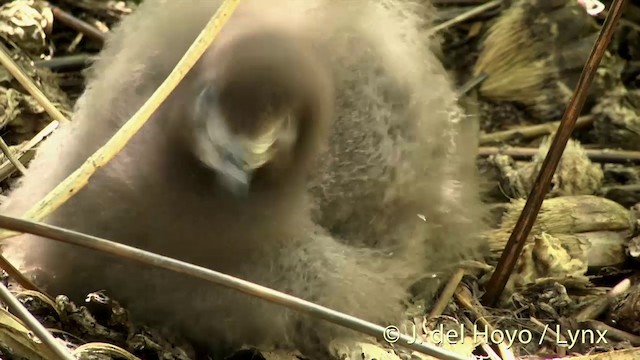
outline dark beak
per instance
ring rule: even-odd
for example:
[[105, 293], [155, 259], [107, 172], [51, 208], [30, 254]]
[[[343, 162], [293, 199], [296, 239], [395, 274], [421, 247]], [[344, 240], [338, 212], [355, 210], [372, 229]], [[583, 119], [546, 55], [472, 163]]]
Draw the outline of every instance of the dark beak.
[[249, 194], [252, 171], [247, 165], [243, 155], [235, 151], [227, 150], [223, 155], [223, 162], [221, 167], [218, 171], [219, 179], [222, 185], [226, 187], [234, 196], [243, 197]]

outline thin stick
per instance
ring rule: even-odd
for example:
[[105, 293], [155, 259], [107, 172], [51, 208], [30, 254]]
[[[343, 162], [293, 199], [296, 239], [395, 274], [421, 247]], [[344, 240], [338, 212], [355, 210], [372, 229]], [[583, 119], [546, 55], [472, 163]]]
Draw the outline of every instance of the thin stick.
[[100, 42], [100, 43], [104, 43], [105, 39], [104, 33], [92, 25], [80, 19], [56, 6], [52, 6], [50, 7], [55, 19], [66, 25], [71, 28], [91, 38]]
[[444, 311], [452, 298], [465, 273], [464, 269], [459, 269], [454, 273], [449, 281], [440, 295], [439, 299], [433, 307], [429, 315], [429, 318], [434, 318], [440, 316]]
[[[22, 147], [18, 151], [15, 156], [20, 159], [30, 150], [43, 140], [55, 130], [56, 130], [60, 123], [55, 120], [53, 120]], [[8, 177], [13, 173], [15, 169], [9, 160], [8, 160], [0, 165], [0, 182]]]
[[488, 306], [495, 306], [513, 270], [536, 218], [562, 155], [565, 147], [573, 131], [574, 126], [585, 102], [587, 94], [599, 64], [610, 42], [627, 0], [614, 0], [611, 5], [611, 9], [603, 25], [589, 57], [584, 67], [574, 93], [571, 98], [552, 143], [530, 192], [525, 205], [486, 289], [486, 293], [483, 297], [483, 303]]
[[611, 326], [600, 321], [594, 320], [589, 320], [580, 322], [581, 325], [586, 326], [590, 328], [600, 334], [604, 335], [608, 338], [620, 341], [627, 341], [633, 346], [640, 346], [640, 336], [618, 329]]
[[500, 5], [502, 2], [502, 0], [494, 0], [487, 3], [478, 6], [449, 20], [437, 25], [433, 27], [427, 31], [427, 36], [431, 36], [442, 30], [443, 30], [456, 24], [462, 22], [482, 13]]
[[[482, 145], [489, 143], [502, 142], [513, 139], [529, 139], [553, 133], [557, 130], [560, 124], [560, 121], [546, 123], [522, 127], [481, 135], [479, 140]], [[575, 128], [580, 128], [588, 126], [593, 123], [593, 116], [588, 115], [579, 118], [576, 122]]]
[[26, 169], [22, 163], [15, 157], [11, 150], [2, 137], [0, 137], [0, 149], [4, 154], [7, 158], [10, 163], [23, 175], [26, 173]]
[[91, 65], [95, 60], [98, 56], [86, 54], [77, 54], [73, 55], [61, 56], [56, 57], [46, 60], [37, 60], [33, 62], [36, 67], [47, 68], [53, 71], [63, 71], [73, 69], [85, 68]]
[[[630, 151], [603, 149], [585, 149], [584, 151], [589, 159], [594, 162], [604, 163], [627, 164], [640, 164], [640, 151]], [[495, 147], [480, 147], [478, 150], [478, 155], [483, 157], [500, 154], [510, 156], [516, 160], [527, 160], [538, 154], [539, 148], [508, 147], [501, 148]]]
[[0, 215], [0, 228], [23, 232], [106, 253], [149, 265], [180, 273], [205, 280], [274, 303], [311, 315], [344, 327], [370, 335], [382, 340], [388, 340], [388, 336], [392, 336], [398, 339], [396, 344], [421, 353], [445, 360], [467, 360], [464, 356], [438, 347], [430, 344], [415, 342], [411, 336], [394, 333], [390, 334], [389, 330], [380, 326], [360, 319], [266, 287], [212, 270], [115, 242], [49, 225], [3, 215]]
[[18, 64], [10, 57], [8, 49], [4, 45], [0, 43], [0, 64], [5, 67], [8, 71], [25, 89], [32, 96], [33, 96], [44, 109], [50, 117], [61, 123], [69, 122], [68, 120], [48, 99], [42, 92], [24, 72]]
[[557, 333], [548, 326], [544, 324], [540, 321], [534, 317], [530, 317], [530, 321], [537, 326], [544, 336], [544, 339], [553, 344], [555, 344], [557, 355], [563, 356], [566, 355], [566, 347], [561, 345], [567, 344], [566, 339], [561, 333]]
[[36, 285], [29, 279], [25, 276], [4, 257], [0, 255], [0, 267], [13, 279], [22, 287], [29, 290], [37, 291], [41, 293], [54, 303], [56, 301], [52, 296]]
[[457, 95], [461, 97], [462, 96], [466, 94], [470, 91], [478, 86], [489, 77], [486, 73], [481, 73], [471, 79], [465, 83], [457, 89]]
[[596, 319], [606, 311], [616, 300], [620, 296], [628, 291], [631, 286], [631, 280], [628, 277], [617, 284], [607, 292], [606, 296], [597, 298], [594, 302], [584, 308], [573, 317], [579, 322]]
[[[43, 219], [82, 189], [88, 182], [91, 176], [101, 167], [107, 163], [124, 148], [127, 143], [146, 122], [175, 88], [208, 48], [238, 5], [241, 0], [225, 0], [185, 54], [167, 78], [130, 120], [122, 126], [110, 140], [93, 154], [84, 164], [65, 179], [35, 205], [22, 216], [37, 221]], [[0, 240], [19, 234], [1, 231]]]
[[66, 360], [76, 360], [76, 358], [60, 343], [45, 328], [22, 304], [18, 299], [13, 296], [6, 286], [0, 282], [0, 298], [30, 330], [32, 330], [35, 334], [59, 359]]
[[[495, 332], [495, 328], [486, 318], [483, 309], [480, 304], [477, 304], [470, 291], [466, 287], [462, 286], [456, 289], [455, 298], [462, 307], [470, 311], [474, 316], [476, 320], [486, 327], [487, 333], [491, 333]], [[510, 360], [515, 360], [515, 357], [510, 349], [506, 345], [504, 342], [498, 342], [496, 345], [500, 351], [503, 359]]]

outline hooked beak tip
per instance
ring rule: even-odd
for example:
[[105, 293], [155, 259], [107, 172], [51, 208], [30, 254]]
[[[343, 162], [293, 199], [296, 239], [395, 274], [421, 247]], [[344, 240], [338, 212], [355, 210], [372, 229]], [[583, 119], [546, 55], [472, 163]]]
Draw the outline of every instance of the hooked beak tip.
[[251, 175], [250, 171], [239, 168], [237, 165], [227, 162], [219, 174], [220, 181], [222, 182], [223, 186], [235, 196], [242, 197], [246, 196], [250, 190]]
[[231, 194], [237, 197], [242, 198], [246, 197], [248, 195], [250, 187], [248, 182], [241, 181], [236, 179], [229, 179], [225, 182], [225, 186]]

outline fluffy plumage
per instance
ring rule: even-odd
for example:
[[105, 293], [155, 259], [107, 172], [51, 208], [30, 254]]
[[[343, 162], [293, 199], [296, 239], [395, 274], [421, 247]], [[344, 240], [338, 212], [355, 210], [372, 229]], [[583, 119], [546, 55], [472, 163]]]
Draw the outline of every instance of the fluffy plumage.
[[[377, 0], [378, 6], [363, 6], [360, 15], [352, 19], [346, 36], [334, 36], [331, 51], [336, 95], [334, 119], [328, 151], [320, 160], [311, 189], [316, 201], [315, 219], [335, 236], [353, 243], [389, 249], [411, 247], [422, 239], [426, 241], [425, 270], [438, 272], [454, 266], [458, 260], [481, 255], [486, 248], [477, 236], [484, 227], [483, 214], [475, 162], [477, 138], [472, 122], [463, 116], [447, 74], [432, 51], [429, 36], [424, 33], [428, 28], [431, 9], [425, 1]], [[437, 282], [425, 290], [427, 296], [437, 288]]]
[[[381, 324], [400, 321], [407, 287], [422, 272], [425, 264], [434, 270], [478, 249], [472, 235], [480, 225], [473, 159], [474, 138], [464, 129], [450, 84], [419, 30], [423, 8], [413, 1], [244, 0], [208, 53], [151, 120], [114, 160], [95, 174], [88, 186], [48, 218], [47, 222], [150, 250], [250, 280]], [[171, 325], [198, 341], [214, 346], [219, 339], [235, 347], [242, 343], [296, 345], [311, 352], [321, 351], [338, 329], [241, 294], [175, 274], [139, 266], [89, 251], [24, 235], [10, 243], [7, 252], [26, 267], [42, 266], [57, 277], [46, 284], [50, 289], [76, 298], [103, 288], [125, 303], [137, 319]], [[90, 73], [87, 89], [78, 102], [72, 124], [57, 131], [41, 148], [21, 186], [10, 195], [7, 212], [19, 216], [82, 163], [136, 111], [165, 78], [221, 2], [211, 0], [148, 0], [114, 31]], [[294, 119], [294, 140], [271, 141], [278, 146], [267, 162], [251, 168], [247, 151], [291, 115]], [[233, 171], [250, 169], [245, 197], [232, 191], [220, 179], [233, 180]], [[224, 155], [241, 139], [249, 140], [226, 162]], [[215, 91], [198, 105], [198, 98], [212, 83]], [[245, 35], [260, 41], [241, 42]], [[384, 256], [389, 249], [395, 250], [395, 257]], [[201, 129], [214, 122], [211, 133]]]

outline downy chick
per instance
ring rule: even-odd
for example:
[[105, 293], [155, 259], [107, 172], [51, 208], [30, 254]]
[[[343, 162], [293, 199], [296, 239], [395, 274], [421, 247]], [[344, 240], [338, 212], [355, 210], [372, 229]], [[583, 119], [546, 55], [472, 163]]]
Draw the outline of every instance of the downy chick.
[[[371, 40], [365, 28], [350, 23], [366, 24], [365, 16], [393, 17], [397, 8], [386, 9], [365, 0], [348, 2], [279, 0], [275, 1], [244, 0], [207, 53], [147, 124], [111, 162], [97, 171], [87, 186], [45, 220], [49, 223], [128, 244], [253, 281], [377, 323], [397, 323], [402, 315], [407, 285], [417, 277], [424, 256], [422, 239], [411, 244], [412, 237], [405, 241], [406, 248], [394, 259], [383, 256], [384, 250], [349, 246], [333, 238], [311, 220], [308, 178], [330, 136], [336, 89], [346, 85], [336, 77], [347, 50], [338, 41], [345, 38]], [[31, 236], [24, 235], [10, 241], [4, 253], [25, 268], [41, 267], [54, 276], [43, 284], [53, 293], [63, 293], [78, 301], [88, 292], [104, 289], [127, 306], [135, 319], [172, 326], [192, 339], [213, 348], [221, 343], [236, 347], [242, 344], [297, 346], [313, 354], [320, 354], [339, 329], [242, 294], [177, 274], [141, 266], [117, 258]], [[163, 81], [219, 6], [220, 0], [146, 1], [112, 32], [101, 55], [88, 76], [87, 89], [77, 103], [72, 123], [59, 129], [41, 147], [20, 186], [11, 195], [4, 212], [20, 216], [111, 137]]]

